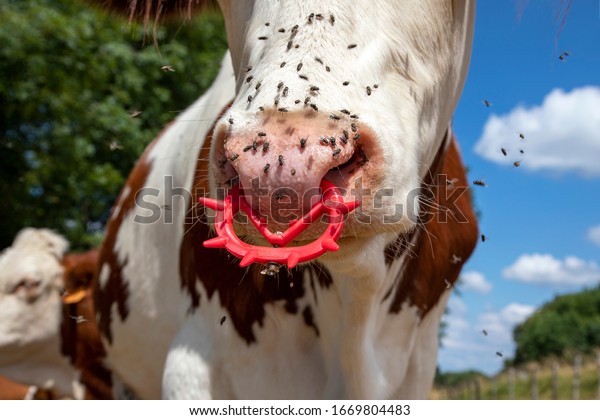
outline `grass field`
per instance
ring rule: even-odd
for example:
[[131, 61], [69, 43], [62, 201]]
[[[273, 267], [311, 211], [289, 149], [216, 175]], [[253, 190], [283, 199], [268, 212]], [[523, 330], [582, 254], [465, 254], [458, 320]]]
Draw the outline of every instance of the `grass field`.
[[[593, 357], [586, 357], [581, 360], [579, 380], [579, 387], [576, 385], [574, 363], [563, 360], [547, 360], [539, 364], [531, 364], [510, 369], [506, 369], [494, 377], [487, 377], [481, 374], [474, 374], [457, 383], [445, 386], [435, 385], [429, 398], [433, 399], [572, 399], [600, 399], [600, 359]], [[579, 394], [577, 398], [577, 388], [579, 388]]]

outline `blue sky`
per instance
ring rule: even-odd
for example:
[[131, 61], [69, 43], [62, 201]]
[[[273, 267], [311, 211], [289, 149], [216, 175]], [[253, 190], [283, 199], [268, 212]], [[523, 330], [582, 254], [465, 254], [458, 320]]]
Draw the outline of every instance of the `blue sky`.
[[[487, 239], [485, 243], [480, 242], [473, 256], [465, 266], [460, 294], [451, 296], [447, 333], [440, 355], [440, 367], [444, 371], [476, 368], [492, 375], [503, 366], [496, 350], [510, 357], [513, 352], [512, 327], [556, 295], [580, 290], [600, 283], [600, 0], [574, 0], [561, 31], [561, 21], [566, 5], [560, 0], [527, 1], [483, 0], [477, 4], [475, 33], [471, 65], [465, 88], [454, 118], [454, 126], [471, 179], [484, 179], [488, 187], [474, 187], [476, 206], [481, 213], [480, 226]], [[503, 156], [501, 148], [507, 149], [508, 156]], [[566, 50], [569, 55], [559, 58]], [[512, 164], [520, 160], [520, 167]]]

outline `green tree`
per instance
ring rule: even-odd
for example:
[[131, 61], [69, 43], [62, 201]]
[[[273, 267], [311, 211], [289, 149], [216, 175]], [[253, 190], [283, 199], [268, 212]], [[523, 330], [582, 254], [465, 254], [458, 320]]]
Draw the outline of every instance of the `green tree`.
[[600, 286], [574, 294], [559, 296], [552, 301], [546, 304], [521, 324], [515, 327], [514, 338], [516, 343], [515, 364], [541, 359], [550, 356], [568, 357], [572, 352], [590, 353], [596, 348], [600, 346]]
[[226, 47], [223, 19], [219, 13], [208, 13], [187, 22], [160, 26], [150, 36], [141, 26], [116, 18], [77, 0], [3, 0], [0, 6], [0, 249], [9, 245], [18, 230], [26, 226], [50, 227], [67, 236], [75, 249], [97, 244], [111, 207], [127, 175], [144, 148], [163, 126], [197, 98], [213, 80]]

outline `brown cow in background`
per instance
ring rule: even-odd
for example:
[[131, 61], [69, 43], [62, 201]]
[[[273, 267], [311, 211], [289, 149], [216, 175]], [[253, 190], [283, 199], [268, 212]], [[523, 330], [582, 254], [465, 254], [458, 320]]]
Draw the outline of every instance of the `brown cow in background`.
[[66, 254], [68, 243], [63, 237], [47, 229], [26, 228], [18, 234], [12, 246], [0, 253], [0, 399], [52, 399], [59, 398], [88, 399], [102, 399], [111, 398], [111, 374], [102, 364], [100, 360], [104, 353], [97, 330], [89, 287], [96, 271], [98, 251], [94, 250], [79, 254], [75, 253]]

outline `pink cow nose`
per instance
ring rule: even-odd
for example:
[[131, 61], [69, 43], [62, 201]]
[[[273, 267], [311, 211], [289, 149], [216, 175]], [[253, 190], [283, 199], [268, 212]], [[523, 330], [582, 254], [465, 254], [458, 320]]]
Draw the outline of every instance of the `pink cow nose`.
[[235, 126], [230, 128], [223, 141], [224, 156], [236, 172], [247, 202], [264, 217], [270, 217], [274, 223], [286, 223], [303, 215], [321, 199], [320, 183], [325, 178], [342, 189], [346, 187], [344, 180], [351, 162], [356, 163], [360, 137], [356, 121], [342, 115], [317, 115], [313, 113], [311, 119], [301, 112], [284, 116], [279, 113], [273, 113], [254, 131], [235, 130]]

